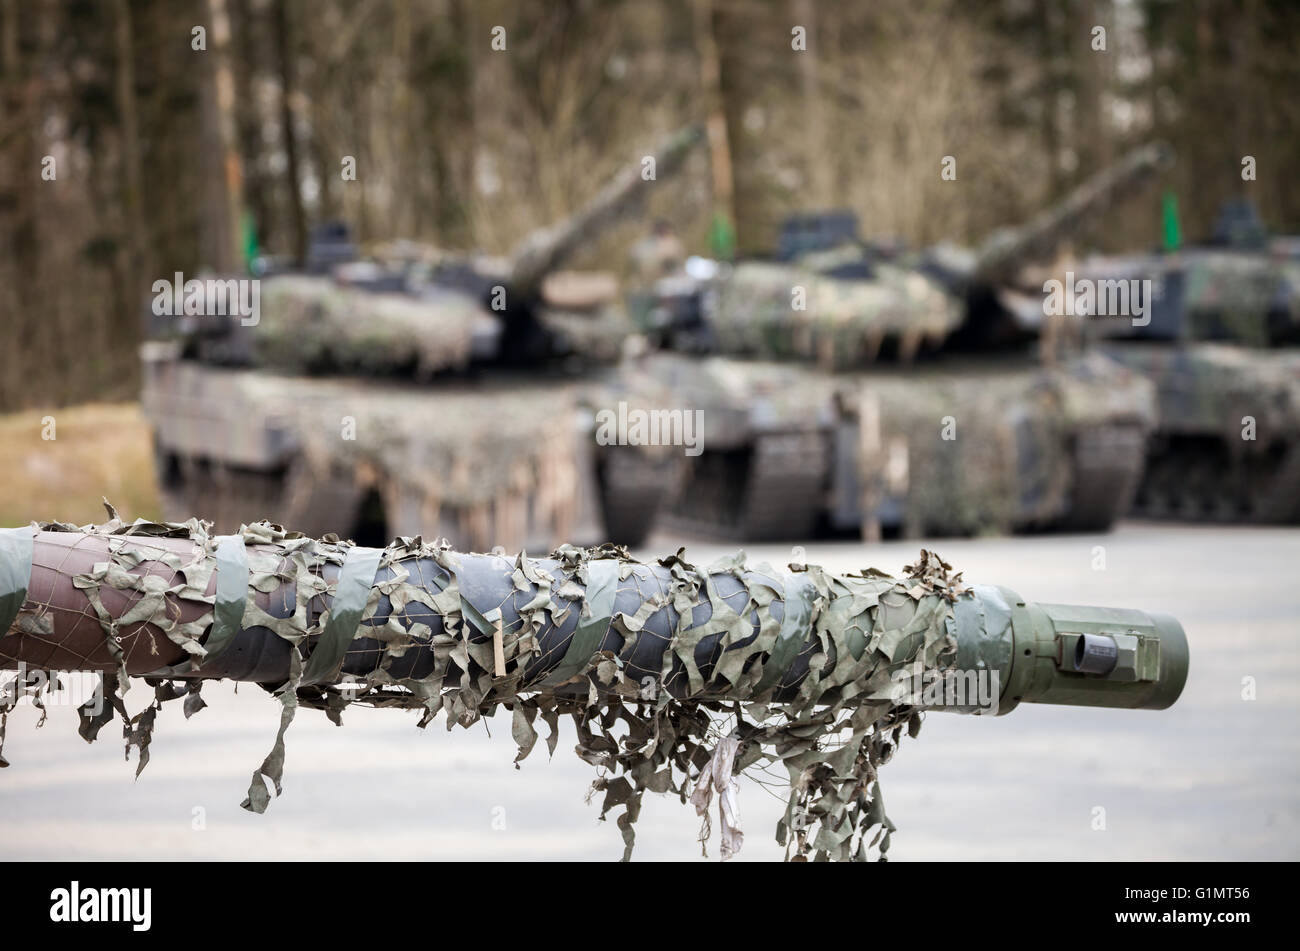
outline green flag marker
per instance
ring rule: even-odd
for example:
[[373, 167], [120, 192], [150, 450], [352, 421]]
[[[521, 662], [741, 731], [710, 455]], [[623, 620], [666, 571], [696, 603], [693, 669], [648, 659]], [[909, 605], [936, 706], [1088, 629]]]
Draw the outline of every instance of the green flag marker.
[[734, 257], [736, 242], [736, 231], [725, 214], [719, 212], [714, 214], [710, 227], [709, 240], [714, 256], [722, 260], [730, 261]]
[[1181, 229], [1179, 219], [1177, 197], [1172, 191], [1167, 191], [1163, 194], [1162, 203], [1163, 243], [1165, 251], [1176, 251], [1181, 245]]
[[246, 212], [242, 219], [242, 241], [245, 267], [251, 272], [254, 264], [260, 253], [257, 237], [256, 225], [252, 214]]

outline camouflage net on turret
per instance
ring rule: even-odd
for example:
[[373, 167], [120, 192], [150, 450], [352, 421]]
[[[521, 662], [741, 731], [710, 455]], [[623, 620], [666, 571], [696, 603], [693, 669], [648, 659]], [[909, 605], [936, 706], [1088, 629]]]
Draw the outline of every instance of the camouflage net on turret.
[[939, 344], [961, 324], [961, 303], [921, 273], [882, 263], [876, 265], [871, 279], [837, 278], [802, 264], [787, 265], [762, 262], [745, 262], [736, 266], [729, 279], [721, 282], [711, 320], [720, 350], [725, 353], [776, 359], [814, 359], [825, 369], [842, 369], [860, 366], [874, 360], [887, 340], [895, 343], [904, 358], [915, 354], [922, 343]]
[[1284, 257], [1208, 251], [1187, 256], [1183, 300], [1187, 315], [1187, 337], [1196, 340], [1227, 339], [1253, 346], [1267, 347], [1274, 337], [1294, 340], [1300, 327], [1300, 260]]
[[[920, 711], [896, 702], [896, 678], [952, 666], [956, 644], [950, 629], [954, 602], [967, 592], [948, 565], [928, 551], [898, 579], [874, 570], [835, 576], [815, 566], [745, 567], [743, 552], [701, 568], [686, 561], [684, 549], [649, 566], [612, 547], [588, 551], [564, 545], [547, 560], [464, 555], [417, 537], [398, 538], [383, 550], [359, 549], [330, 535], [318, 540], [261, 521], [241, 528], [249, 578], [241, 630], [264, 626], [289, 645], [287, 678], [274, 688], [283, 712], [273, 749], [256, 771], [243, 807], [261, 813], [271, 799], [264, 778], [280, 793], [287, 729], [300, 705], [323, 709], [335, 724], [350, 703], [420, 710], [422, 728], [442, 713], [449, 725], [469, 726], [501, 706], [510, 709], [519, 762], [535, 747], [541, 718], [553, 754], [562, 713], [575, 722], [578, 755], [597, 769], [602, 818], [615, 808], [629, 858], [643, 795], [648, 790], [691, 800], [706, 821], [713, 792], [718, 791], [724, 858], [741, 847], [733, 776], [762, 763], [785, 769], [790, 794], [775, 836], [794, 860], [884, 858], [894, 827], [885, 814], [876, 775], [906, 734], [918, 734]], [[81, 617], [102, 627], [103, 643], [70, 663], [55, 635], [61, 605], [25, 601], [0, 648], [0, 661], [44, 656], [50, 668], [117, 670], [101, 713], [83, 712], [82, 735], [90, 741], [117, 712], [143, 769], [160, 704], [183, 697], [187, 716], [202, 708], [199, 677], [229, 625], [230, 594], [218, 597], [219, 539], [205, 522], [124, 524], [110, 508], [111, 521], [98, 527], [44, 522], [32, 530], [83, 533], [67, 550], [90, 541], [109, 552], [107, 560], [70, 579], [87, 601]], [[470, 603], [463, 579], [495, 571], [511, 593], [500, 604]], [[378, 579], [346, 605], [346, 563], [359, 555]], [[662, 667], [646, 678], [631, 659], [640, 638], [658, 638]], [[138, 674], [156, 691], [145, 710], [130, 717], [122, 699]], [[427, 672], [412, 678], [408, 652], [422, 652], [429, 662]], [[131, 602], [115, 614], [103, 602], [110, 588]], [[26, 691], [15, 683], [3, 700], [5, 715]], [[271, 593], [287, 596], [285, 611], [267, 611]], [[662, 611], [669, 622], [661, 635], [646, 626]], [[571, 616], [577, 620], [571, 637], [552, 636]], [[377, 657], [370, 669], [351, 673], [359, 657]], [[344, 674], [354, 689], [338, 689]]]
[[374, 293], [343, 286], [328, 278], [286, 274], [262, 282], [262, 319], [252, 328], [257, 365], [297, 373], [336, 372], [366, 374], [409, 373], [424, 379], [438, 372], [462, 369], [470, 363], [473, 330], [483, 310], [468, 296], [445, 293], [436, 303], [396, 293]]

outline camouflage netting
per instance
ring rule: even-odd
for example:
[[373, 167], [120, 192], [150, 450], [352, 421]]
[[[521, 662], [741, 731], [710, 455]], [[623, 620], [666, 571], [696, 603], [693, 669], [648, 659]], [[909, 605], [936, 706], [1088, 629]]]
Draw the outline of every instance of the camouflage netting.
[[[293, 402], [306, 468], [290, 479], [288, 513], [294, 513], [294, 492], [309, 493], [324, 480], [341, 475], [349, 486], [376, 488], [388, 513], [400, 525], [449, 524], [470, 547], [487, 548], [495, 544], [516, 548], [532, 537], [550, 538], [553, 543], [568, 536], [576, 519], [579, 462], [575, 387], [566, 384], [500, 383], [492, 387], [430, 392], [398, 387], [350, 387], [331, 381]], [[339, 425], [344, 418], [355, 421], [354, 431], [344, 439]]]
[[771, 431], [817, 430], [831, 424], [833, 395], [840, 381], [805, 364], [712, 357], [697, 358], [671, 353], [653, 353], [640, 360], [629, 361], [619, 368], [618, 381], [622, 388], [618, 396], [633, 407], [649, 411], [655, 408], [682, 407], [702, 411], [704, 448], [727, 448], [752, 438], [755, 433]]
[[258, 365], [296, 372], [351, 372], [365, 374], [411, 372], [425, 378], [437, 372], [463, 368], [469, 364], [475, 323], [485, 318], [479, 304], [468, 296], [447, 292], [435, 302], [395, 293], [376, 293], [350, 288], [323, 277], [285, 275], [262, 281], [261, 318], [253, 330]]
[[521, 546], [538, 537], [550, 546], [570, 537], [575, 526], [580, 464], [576, 385], [565, 382], [497, 382], [436, 389], [390, 382], [292, 377], [203, 366], [186, 361], [147, 362], [143, 403], [156, 424], [159, 443], [186, 460], [215, 456], [232, 466], [269, 473], [289, 470], [275, 499], [235, 498], [230, 513], [213, 509], [213, 499], [183, 497], [168, 505], [179, 510], [185, 502], [217, 520], [218, 528], [232, 530], [251, 515], [268, 516], [304, 526], [349, 524], [363, 495], [372, 489], [379, 494], [390, 519], [398, 526], [442, 525], [464, 547]]
[[579, 357], [594, 363], [607, 364], [616, 362], [623, 352], [625, 342], [634, 330], [630, 317], [621, 303], [607, 303], [588, 309], [573, 307], [546, 306], [538, 308], [537, 317], [540, 324], [551, 335], [552, 345], [561, 356]]
[[1300, 351], [1293, 349], [1262, 350], [1218, 343], [1187, 343], [1162, 348], [1143, 344], [1123, 344], [1110, 347], [1109, 353], [1156, 384], [1160, 422], [1147, 463], [1138, 503], [1142, 516], [1223, 519], [1283, 523], [1300, 522]]
[[1068, 195], [1017, 227], [999, 229], [973, 251], [940, 246], [921, 254], [881, 255], [853, 241], [800, 255], [794, 263], [743, 262], [717, 282], [717, 305], [712, 316], [718, 346], [723, 353], [781, 359], [815, 359], [825, 368], [843, 369], [859, 367], [875, 359], [885, 341], [891, 342], [905, 361], [925, 345], [938, 346], [967, 320], [965, 290], [971, 287], [991, 288], [1010, 281], [1028, 261], [1048, 259], [1063, 240], [1122, 197], [1144, 185], [1171, 158], [1166, 148], [1155, 144], [1136, 149], [1074, 188]]
[[[916, 352], [922, 342], [939, 343], [958, 327], [962, 318], [960, 302], [921, 273], [881, 262], [874, 265], [871, 279], [838, 278], [809, 267], [761, 262], [747, 262], [737, 265], [728, 279], [719, 282], [713, 326], [721, 352], [780, 359], [792, 357], [814, 359], [827, 369], [859, 366], [875, 358], [885, 340], [895, 340], [905, 357]], [[795, 301], [799, 291], [804, 299]]]
[[[1270, 257], [1266, 255], [1224, 251], [1188, 253], [1183, 298], [1189, 325], [1186, 332], [1191, 339], [1220, 339], [1224, 337], [1252, 346], [1268, 346], [1273, 336], [1294, 336], [1300, 323], [1300, 260]], [[1270, 326], [1270, 319], [1286, 323], [1287, 333], [1279, 326]]]
[[[811, 364], [658, 354], [620, 369], [629, 406], [689, 406], [703, 410], [703, 445], [706, 451], [748, 446], [767, 434], [799, 434], [828, 443], [835, 429], [857, 429], [856, 440], [835, 443], [847, 466], [856, 470], [862, 513], [868, 517], [888, 502], [902, 510], [904, 534], [980, 534], [1051, 523], [1070, 514], [1079, 465], [1076, 449], [1081, 433], [1126, 430], [1145, 440], [1156, 424], [1155, 387], [1143, 376], [1095, 352], [1046, 368], [1007, 360], [974, 364], [939, 364], [899, 373], [882, 369], [850, 374], [826, 374]], [[1111, 462], [1140, 466], [1140, 452]], [[947, 417], [952, 417], [952, 438], [944, 438]], [[815, 464], [810, 451], [804, 469]], [[720, 491], [735, 494], [728, 483]]]
[[[160, 703], [183, 697], [187, 716], [202, 708], [198, 678], [229, 676], [231, 640], [264, 637], [263, 657], [280, 657], [274, 690], [284, 709], [272, 751], [255, 772], [244, 807], [259, 813], [269, 804], [268, 779], [280, 793], [287, 729], [299, 705], [323, 709], [335, 723], [350, 703], [418, 709], [422, 727], [443, 713], [449, 725], [469, 726], [501, 705], [511, 710], [519, 761], [537, 744], [536, 720], [545, 721], [553, 754], [560, 714], [571, 716], [578, 734], [577, 754], [599, 771], [592, 791], [603, 793], [601, 817], [617, 807], [628, 858], [644, 791], [674, 794], [706, 816], [718, 791], [724, 858], [741, 847], [734, 774], [766, 764], [783, 771], [791, 791], [776, 836], [794, 860], [884, 858], [894, 827], [885, 815], [876, 774], [903, 738], [920, 730], [920, 712], [891, 700], [893, 676], [954, 666], [953, 604], [969, 595], [949, 566], [928, 551], [898, 579], [873, 570], [836, 577], [814, 566], [746, 567], [741, 552], [702, 568], [686, 561], [684, 550], [648, 566], [621, 550], [562, 547], [545, 560], [462, 554], [418, 538], [398, 538], [383, 550], [358, 548], [331, 535], [317, 541], [264, 522], [244, 526], [236, 536], [214, 537], [205, 522], [124, 524], [111, 510], [105, 526], [41, 523], [35, 536], [31, 584], [0, 651], [6, 666], [116, 671], [116, 686], [99, 717], [83, 711], [82, 735], [90, 741], [116, 711], [143, 769]], [[133, 676], [145, 676], [155, 693], [146, 709], [130, 717], [122, 700]], [[27, 689], [17, 684], [4, 699], [6, 713]], [[14, 530], [9, 542], [26, 545], [26, 530]]]
[[[904, 499], [906, 534], [1005, 532], [1021, 526], [1049, 523], [1068, 514], [1076, 472], [1075, 439], [1084, 430], [1104, 426], [1127, 426], [1149, 434], [1156, 421], [1154, 389], [1147, 380], [1095, 354], [1062, 366], [945, 376], [938, 373], [916, 378], [858, 377], [852, 399], [863, 431], [858, 460], [866, 512], [880, 502], [875, 492]], [[951, 432], [945, 437], [945, 424], [951, 418]]]
[[[1247, 350], [1223, 344], [1199, 343], [1166, 350], [1135, 346], [1116, 349], [1117, 357], [1153, 380], [1159, 390], [1161, 427], [1172, 432], [1211, 435], [1222, 439], [1227, 445], [1245, 453], [1275, 444], [1290, 446], [1300, 444], [1300, 351], [1283, 349], [1268, 351]], [[1247, 415], [1255, 421], [1257, 438], [1243, 441], [1240, 434]]]

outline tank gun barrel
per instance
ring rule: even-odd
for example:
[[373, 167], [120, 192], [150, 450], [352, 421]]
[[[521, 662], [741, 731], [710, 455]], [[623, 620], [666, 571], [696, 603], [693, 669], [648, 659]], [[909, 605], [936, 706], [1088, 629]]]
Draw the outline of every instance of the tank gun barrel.
[[[564, 220], [529, 234], [511, 254], [508, 284], [517, 293], [534, 294], [547, 274], [559, 267], [578, 247], [590, 242], [595, 234], [613, 225], [634, 209], [644, 196], [646, 184], [643, 174], [645, 158], [623, 168], [581, 209]], [[672, 133], [649, 158], [653, 158], [655, 181], [673, 175], [681, 166], [689, 153], [704, 137], [699, 125], [691, 125]]]
[[0, 532], [0, 668], [119, 671], [120, 676], [239, 680], [332, 688], [347, 680], [381, 694], [402, 687], [424, 697], [473, 682], [478, 704], [508, 703], [527, 693], [592, 696], [607, 689], [641, 691], [658, 684], [676, 699], [815, 705], [831, 694], [885, 712], [903, 706], [1005, 714], [1021, 702], [1162, 709], [1176, 701], [1186, 679], [1189, 649], [1175, 618], [1135, 610], [1033, 603], [1002, 586], [966, 585], [930, 552], [897, 579], [875, 570], [836, 576], [816, 567], [747, 566], [740, 555], [698, 569], [679, 552], [650, 565], [632, 560], [624, 550], [562, 548], [545, 559], [462, 553], [407, 537], [380, 549], [306, 538], [260, 522], [233, 536], [211, 536], [193, 519], [183, 525], [39, 526]]
[[[107, 526], [38, 525], [0, 531], [0, 666], [20, 669], [0, 693], [0, 723], [21, 697], [49, 692], [49, 671], [80, 670], [116, 671], [117, 690], [103, 689], [79, 708], [82, 736], [90, 741], [117, 712], [144, 768], [158, 709], [164, 701], [183, 698], [186, 715], [199, 711], [204, 678], [253, 681], [275, 691], [282, 708], [275, 746], [254, 772], [243, 807], [261, 813], [281, 790], [286, 732], [299, 706], [321, 707], [336, 724], [349, 703], [419, 708], [422, 727], [443, 711], [449, 725], [469, 726], [501, 705], [512, 710], [511, 732], [523, 760], [538, 741], [534, 720], [545, 721], [554, 753], [560, 714], [573, 717], [579, 757], [601, 770], [591, 790], [605, 792], [601, 814], [622, 805], [618, 823], [629, 859], [644, 791], [674, 792], [704, 815], [718, 791], [723, 858], [742, 847], [733, 776], [763, 759], [789, 770], [789, 796], [775, 838], [802, 860], [864, 859], [875, 846], [883, 859], [895, 827], [885, 813], [877, 775], [906, 735], [917, 736], [925, 709], [1001, 714], [1023, 701], [1159, 709], [1176, 701], [1187, 675], [1187, 643], [1177, 620], [1136, 611], [1033, 604], [1004, 588], [966, 585], [929, 551], [897, 579], [873, 570], [835, 576], [815, 566], [748, 566], [739, 552], [701, 568], [686, 562], [684, 549], [651, 565], [634, 561], [623, 549], [562, 547], [544, 559], [460, 553], [418, 538], [398, 538], [384, 550], [307, 537], [261, 521], [230, 536], [211, 537], [206, 522], [123, 524], [112, 512]], [[131, 718], [122, 699], [135, 674], [155, 687], [149, 706]]]
[[1172, 163], [1173, 151], [1162, 143], [1149, 143], [1130, 152], [1117, 162], [1091, 177], [1070, 191], [1065, 197], [1037, 215], [1024, 226], [1002, 229], [989, 236], [981, 245], [976, 254], [974, 281], [980, 283], [1005, 283], [1027, 261], [1043, 259], [1053, 254], [1060, 242], [1122, 197], [1135, 191]]

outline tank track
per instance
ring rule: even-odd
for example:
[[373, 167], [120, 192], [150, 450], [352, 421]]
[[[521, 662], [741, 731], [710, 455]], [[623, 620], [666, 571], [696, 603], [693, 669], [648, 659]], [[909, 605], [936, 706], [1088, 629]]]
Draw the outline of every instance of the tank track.
[[1153, 444], [1146, 471], [1133, 506], [1133, 515], [1145, 518], [1201, 522], [1290, 523], [1300, 522], [1300, 446], [1293, 444], [1243, 459], [1234, 459], [1221, 439], [1205, 437], [1201, 438], [1163, 438]]
[[1079, 532], [1104, 532], [1109, 530], [1117, 519], [1129, 512], [1142, 477], [1147, 437], [1142, 427], [1131, 425], [1103, 425], [1084, 429], [1076, 435], [1073, 448], [1073, 479], [1068, 508], [1059, 524], [1060, 530]]
[[687, 463], [687, 472], [663, 519], [669, 529], [690, 536], [746, 541], [806, 538], [815, 535], [824, 507], [830, 457], [829, 437], [823, 432], [764, 433], [743, 449], [705, 452]]
[[1281, 523], [1294, 524], [1300, 521], [1300, 444], [1290, 444], [1283, 448], [1280, 458], [1272, 469], [1270, 476], [1252, 497], [1252, 514], [1255, 521], [1270, 523]]
[[[283, 511], [285, 479], [282, 473], [232, 468], [202, 460], [184, 459], [165, 461], [160, 459], [158, 468], [160, 495], [165, 519], [182, 520], [195, 516], [211, 521], [218, 532], [227, 533], [237, 531], [240, 525]], [[318, 525], [303, 525], [302, 531], [317, 535]]]
[[644, 455], [637, 448], [609, 446], [601, 448], [597, 463], [601, 509], [604, 525], [604, 540], [630, 547], [641, 546], [648, 536], [679, 472], [679, 457], [673, 456], [661, 460]]

